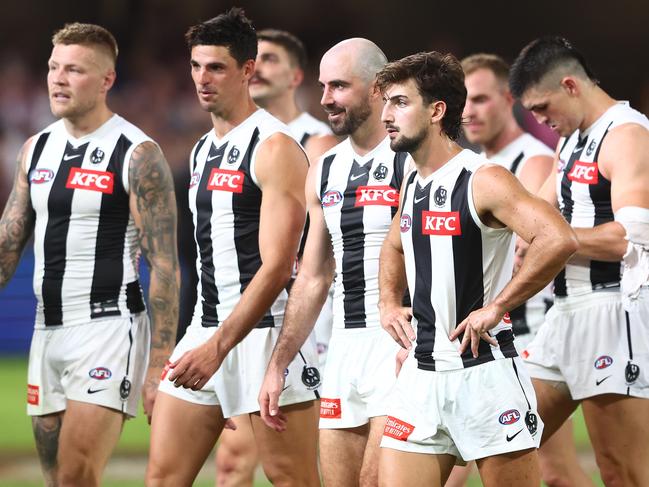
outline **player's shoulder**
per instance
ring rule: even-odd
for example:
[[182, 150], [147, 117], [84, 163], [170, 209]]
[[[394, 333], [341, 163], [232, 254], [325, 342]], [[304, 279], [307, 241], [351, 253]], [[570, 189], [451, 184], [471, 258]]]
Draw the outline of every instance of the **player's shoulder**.
[[302, 112], [297, 118], [288, 124], [290, 129], [295, 132], [303, 133], [315, 136], [331, 135], [333, 133], [327, 124], [316, 118], [307, 112]]
[[649, 119], [642, 113], [632, 108], [628, 102], [623, 101], [617, 103], [607, 111], [606, 117], [609, 124], [609, 130], [612, 130], [618, 127], [629, 124], [633, 125], [637, 125], [649, 130]]

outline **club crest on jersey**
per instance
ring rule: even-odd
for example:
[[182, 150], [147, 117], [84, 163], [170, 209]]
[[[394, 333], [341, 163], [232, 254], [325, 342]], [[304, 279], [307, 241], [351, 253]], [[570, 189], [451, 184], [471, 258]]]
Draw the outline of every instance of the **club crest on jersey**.
[[227, 157], [227, 162], [228, 164], [232, 164], [236, 163], [240, 153], [239, 149], [235, 146], [233, 146], [230, 150]]
[[343, 198], [342, 194], [338, 191], [334, 190], [329, 190], [323, 195], [322, 200], [322, 207], [329, 207], [334, 206], [342, 202]]
[[397, 190], [389, 186], [359, 186], [356, 190], [355, 207], [372, 205], [383, 206], [398, 206], [399, 202], [399, 194]]
[[103, 150], [98, 147], [92, 151], [92, 152], [90, 156], [90, 162], [94, 164], [98, 164], [102, 162], [105, 156], [105, 154]]
[[434, 204], [438, 207], [442, 207], [445, 205], [447, 198], [447, 191], [444, 187], [440, 185], [435, 191], [434, 194]]
[[386, 423], [384, 429], [383, 435], [402, 441], [406, 441], [413, 431], [415, 427], [410, 424], [389, 415], [386, 419]]
[[460, 216], [458, 211], [452, 212], [422, 211], [422, 234], [427, 235], [453, 236], [462, 234], [461, 229]]
[[214, 168], [211, 172], [208, 180], [207, 187], [208, 190], [217, 191], [223, 191], [235, 193], [242, 193], [243, 189], [244, 173], [240, 171], [237, 171]]
[[30, 172], [29, 179], [31, 183], [36, 184], [42, 184], [48, 182], [52, 180], [54, 176], [54, 172], [49, 169], [35, 169]]
[[400, 219], [400, 229], [401, 233], [405, 233], [410, 230], [410, 229], [412, 225], [412, 218], [407, 214], [403, 214]]
[[596, 163], [592, 163], [580, 161], [576, 161], [567, 176], [572, 181], [590, 185], [598, 183], [598, 169]]
[[109, 172], [91, 170], [74, 167], [70, 169], [70, 172], [66, 184], [66, 188], [73, 189], [78, 189], [94, 191], [109, 194], [113, 194], [114, 178], [114, 174]]
[[515, 409], [511, 409], [502, 413], [499, 417], [499, 422], [503, 425], [509, 425], [519, 421], [520, 417], [521, 417], [519, 411]]
[[91, 369], [89, 372], [89, 377], [90, 377], [96, 380], [106, 380], [111, 378], [112, 377], [112, 373], [108, 368], [104, 367], [98, 367]]
[[387, 177], [388, 173], [388, 168], [382, 163], [380, 163], [373, 173], [373, 178], [379, 181], [383, 180]]
[[321, 382], [320, 373], [316, 367], [308, 366], [305, 365], [302, 370], [301, 379], [303, 383], [309, 390], [313, 390], [318, 388]]
[[590, 156], [594, 151], [597, 145], [595, 140], [592, 140], [588, 146], [586, 152], [586, 156]]
[[201, 176], [199, 172], [194, 172], [191, 176], [189, 186], [189, 188], [193, 188], [195, 186], [200, 182], [200, 178]]
[[320, 407], [320, 418], [335, 419], [341, 419], [341, 402], [340, 398], [321, 398]]
[[613, 364], [613, 359], [609, 356], [604, 355], [599, 357], [598, 357], [594, 363], [594, 368], [599, 370], [607, 368]]

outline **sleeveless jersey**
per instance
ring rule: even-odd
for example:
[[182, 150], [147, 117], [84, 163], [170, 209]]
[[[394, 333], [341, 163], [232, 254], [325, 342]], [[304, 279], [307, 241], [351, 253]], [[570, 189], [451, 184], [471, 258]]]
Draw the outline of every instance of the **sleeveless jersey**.
[[89, 323], [93, 320], [106, 317], [125, 316], [144, 311], [145, 307], [138, 279], [138, 264], [139, 250], [134, 222], [130, 213], [128, 171], [131, 154], [139, 144], [152, 140], [136, 127], [117, 115], [113, 116], [94, 132], [77, 139], [68, 133], [62, 120], [55, 122], [35, 136], [27, 155], [25, 168], [28, 176], [32, 206], [35, 213], [34, 246], [35, 265], [33, 285], [37, 301], [35, 328], [51, 326], [72, 326]]
[[326, 124], [304, 111], [302, 114], [287, 124], [292, 134], [300, 143], [304, 147], [307, 141], [311, 136], [316, 135], [316, 136], [332, 134], [330, 127]]
[[322, 156], [315, 189], [321, 202], [327, 228], [331, 238], [336, 267], [336, 275], [334, 283], [333, 328], [359, 328], [380, 326], [378, 307], [378, 271], [380, 250], [393, 218], [398, 210], [399, 192], [408, 158], [407, 153], [396, 153], [390, 149], [388, 137], [363, 157], [355, 153], [348, 138]]
[[[608, 109], [593, 125], [583, 132], [576, 131], [568, 137], [559, 141], [560, 151], [557, 172], [557, 194], [561, 213], [574, 228], [591, 228], [614, 220], [610, 193], [611, 183], [599, 172], [597, 160], [602, 144], [610, 130], [626, 123], [636, 123], [649, 129], [649, 120], [642, 114], [633, 109], [625, 102], [620, 102]], [[621, 263], [592, 260], [585, 258], [573, 259], [559, 274], [555, 280], [555, 295], [561, 296], [585, 294], [597, 289], [619, 286], [621, 274]]]
[[[489, 161], [500, 165], [511, 171], [518, 178], [524, 166], [530, 158], [538, 156], [554, 157], [554, 152], [542, 142], [528, 133], [524, 133], [509, 144], [496, 154], [489, 157]], [[520, 335], [536, 331], [534, 329], [530, 330], [530, 326], [537, 320], [532, 319], [528, 320], [528, 312], [540, 311], [542, 313], [546, 311], [552, 302], [552, 286], [548, 285], [533, 297], [510, 312], [510, 316], [515, 334]]]
[[457, 350], [462, 337], [452, 343], [447, 336], [473, 311], [479, 309], [491, 302], [511, 279], [513, 267], [513, 238], [509, 228], [494, 229], [481, 223], [473, 203], [472, 184], [474, 172], [488, 160], [469, 150], [464, 150], [424, 180], [414, 171], [409, 173], [403, 190], [400, 229], [413, 312], [412, 324], [417, 331], [415, 354], [420, 370], [452, 370], [478, 365], [489, 361], [516, 356], [511, 325], [507, 315], [490, 333], [499, 342], [499, 347], [493, 347], [485, 341], [480, 342], [478, 358], [473, 358], [470, 348], [461, 356]]
[[[261, 265], [259, 245], [259, 225], [262, 194], [255, 172], [255, 164], [258, 147], [269, 137], [277, 133], [282, 133], [291, 136], [288, 127], [263, 109], [259, 109], [242, 122], [219, 140], [212, 129], [198, 141], [191, 153], [191, 177], [189, 191], [189, 206], [192, 213], [197, 247], [197, 272], [199, 279], [196, 303], [192, 325], [199, 323], [205, 327], [220, 325], [230, 314]], [[283, 289], [272, 307], [256, 327], [272, 327], [281, 325], [288, 293]]]

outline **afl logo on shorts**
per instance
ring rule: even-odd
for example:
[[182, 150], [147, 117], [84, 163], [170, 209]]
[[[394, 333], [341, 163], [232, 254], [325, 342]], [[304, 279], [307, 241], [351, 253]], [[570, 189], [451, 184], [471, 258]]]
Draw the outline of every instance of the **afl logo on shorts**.
[[609, 356], [604, 355], [599, 357], [598, 357], [594, 363], [594, 367], [599, 370], [607, 368], [613, 364], [613, 359]]
[[194, 172], [191, 176], [190, 181], [189, 188], [191, 188], [195, 186], [200, 182], [200, 178], [201, 176], [199, 172]]
[[321, 381], [319, 372], [317, 368], [304, 365], [303, 370], [302, 369], [301, 379], [303, 383], [309, 390], [313, 390], [319, 387]]
[[90, 156], [90, 162], [94, 164], [98, 164], [102, 162], [105, 156], [105, 152], [98, 147], [93, 150], [93, 151]]
[[29, 179], [31, 183], [36, 184], [40, 184], [48, 182], [52, 180], [54, 176], [54, 172], [49, 169], [35, 169], [30, 172]]
[[232, 164], [236, 163], [240, 153], [239, 149], [235, 146], [233, 146], [230, 150], [228, 154], [227, 161], [228, 164]]
[[94, 379], [99, 380], [106, 380], [111, 378], [112, 377], [112, 373], [108, 368], [104, 367], [96, 367], [89, 371], [89, 376]]
[[625, 369], [625, 378], [627, 385], [633, 384], [638, 378], [640, 373], [640, 369], [638, 365], [628, 362]]
[[373, 173], [374, 180], [375, 179], [379, 181], [383, 180], [387, 177], [388, 173], [388, 168], [382, 163], [380, 163]]
[[411, 215], [405, 214], [401, 216], [400, 223], [400, 229], [401, 233], [405, 233], [410, 230], [410, 229], [412, 225], [412, 220], [410, 216]]
[[518, 410], [514, 409], [510, 409], [502, 413], [499, 418], [499, 422], [503, 425], [509, 425], [517, 422], [520, 418], [520, 414]]
[[331, 190], [325, 193], [322, 198], [322, 207], [331, 207], [336, 205], [343, 201], [343, 196], [339, 191]]
[[122, 400], [126, 400], [129, 396], [131, 391], [131, 382], [125, 377], [124, 377], [120, 385], [120, 396]]

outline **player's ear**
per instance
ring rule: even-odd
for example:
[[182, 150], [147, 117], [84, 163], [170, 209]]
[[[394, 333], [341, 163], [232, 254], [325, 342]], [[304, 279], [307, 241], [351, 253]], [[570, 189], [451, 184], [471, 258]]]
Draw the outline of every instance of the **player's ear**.
[[243, 74], [245, 79], [248, 80], [252, 77], [255, 71], [255, 60], [253, 59], [248, 59], [243, 63], [242, 68]]
[[566, 76], [560, 80], [560, 84], [562, 88], [567, 94], [571, 96], [575, 96], [579, 94], [580, 90], [580, 86], [575, 77], [571, 76]]
[[446, 112], [446, 102], [440, 100], [434, 101], [430, 104], [430, 120], [431, 124], [441, 123], [441, 119], [442, 120]]
[[291, 84], [293, 88], [296, 88], [301, 85], [304, 79], [304, 74], [303, 70], [299, 68], [295, 68], [294, 70], [293, 68], [293, 77], [292, 82]]

